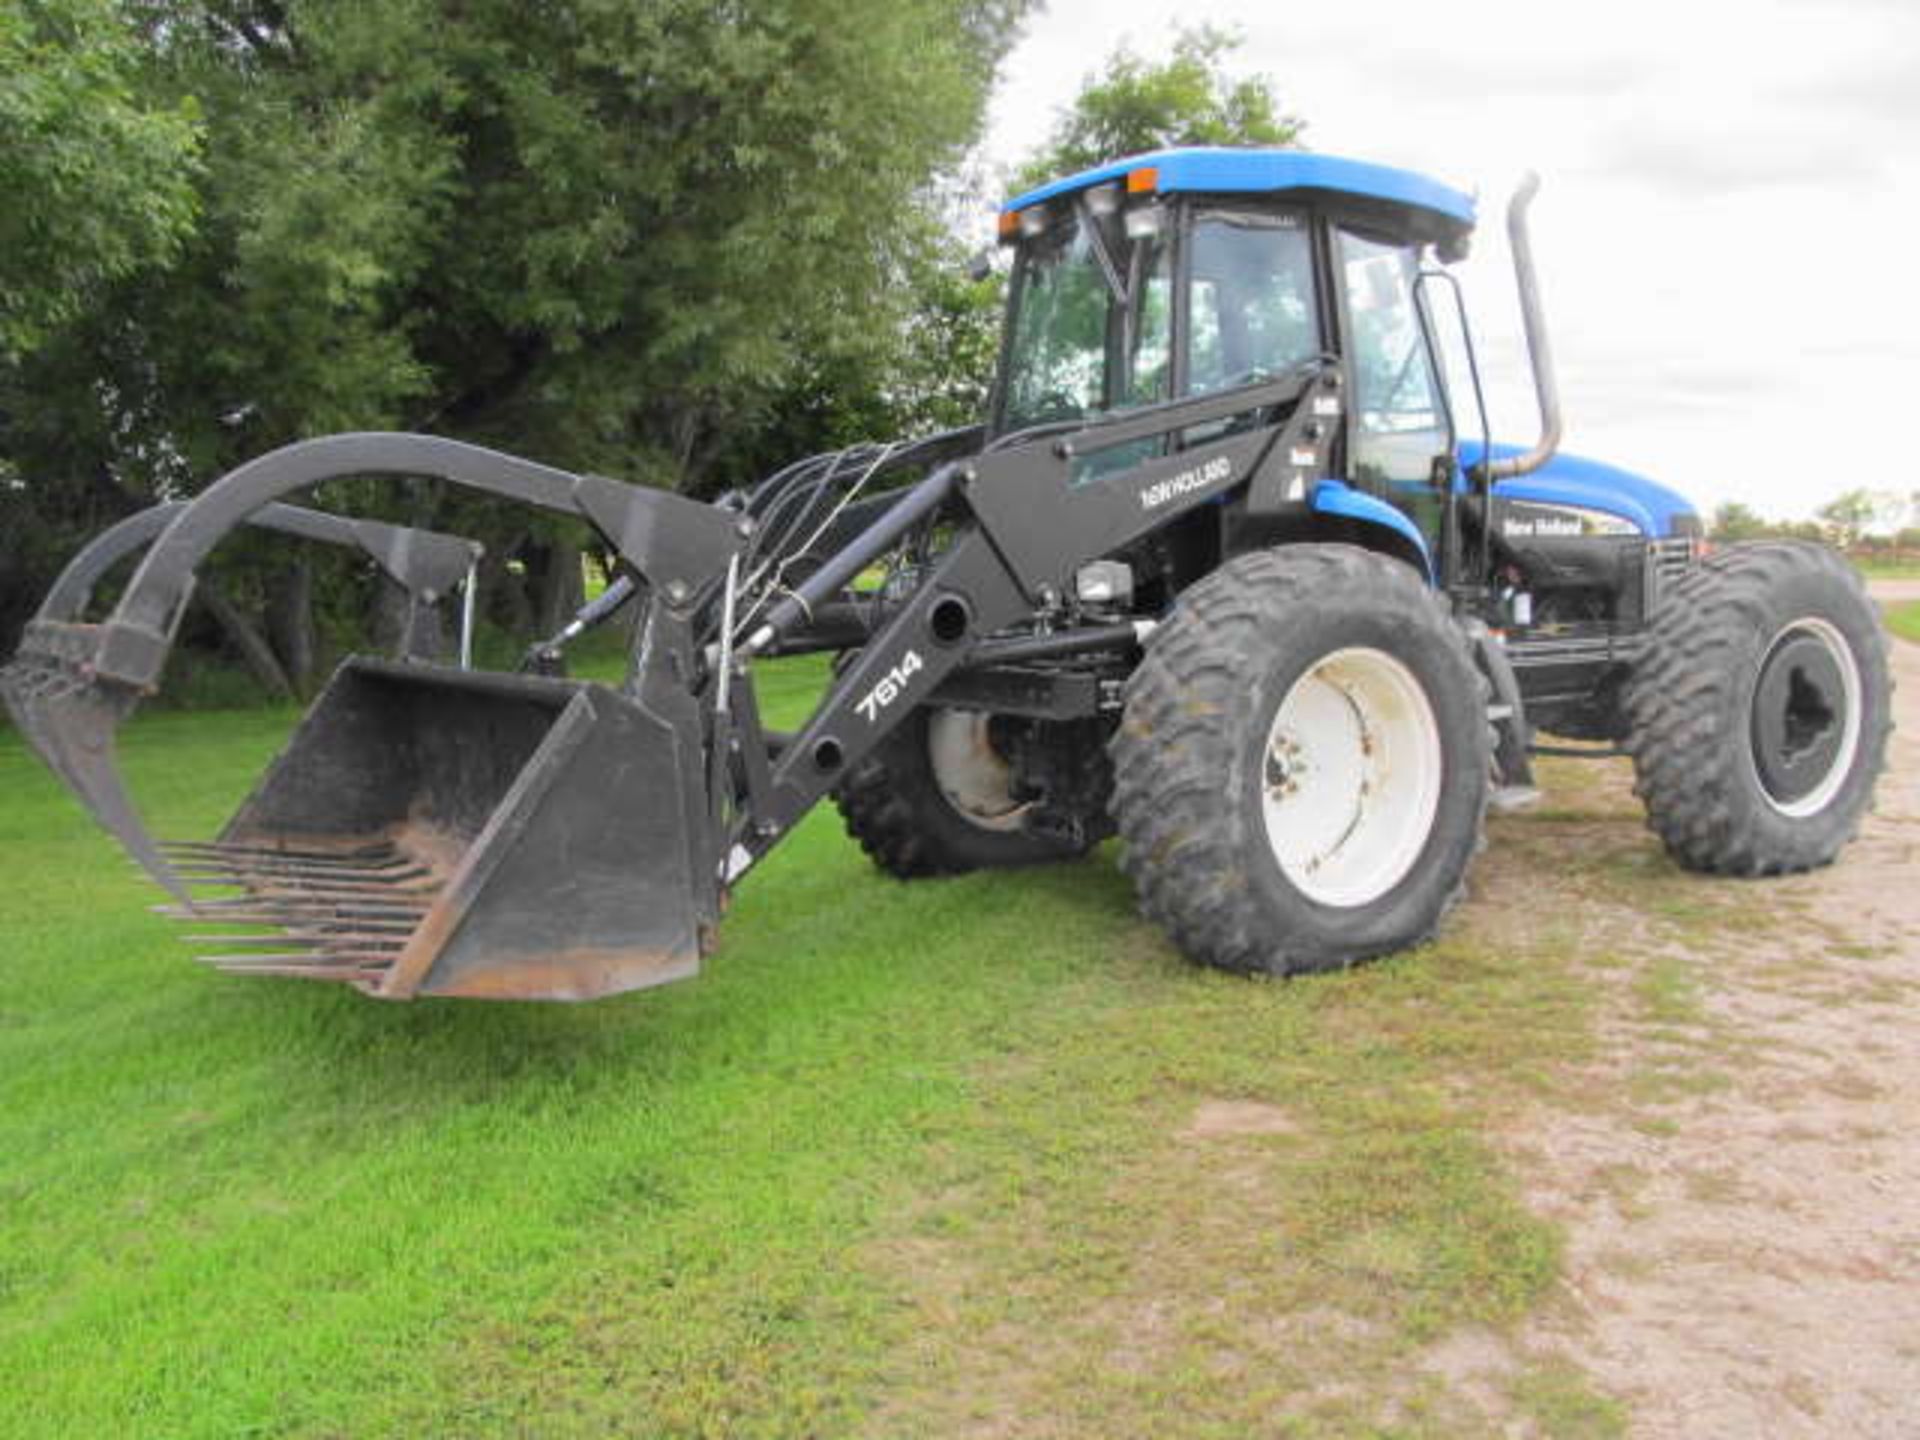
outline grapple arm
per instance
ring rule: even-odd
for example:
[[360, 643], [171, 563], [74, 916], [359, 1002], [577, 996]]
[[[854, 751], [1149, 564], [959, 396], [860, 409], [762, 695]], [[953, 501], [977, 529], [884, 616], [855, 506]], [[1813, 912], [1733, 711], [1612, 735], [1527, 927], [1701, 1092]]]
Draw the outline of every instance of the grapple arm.
[[[360, 549], [419, 604], [433, 604], [470, 574], [485, 551], [480, 543], [463, 537], [338, 515], [270, 502], [245, 518], [251, 526], [322, 543]], [[148, 546], [190, 507], [187, 501], [163, 501], [122, 520], [96, 536], [69, 561], [43, 599], [35, 618], [43, 621], [74, 622], [82, 619], [101, 579], [124, 558]]]
[[[710, 507], [598, 477], [582, 476], [476, 446], [436, 437], [374, 432], [328, 437], [287, 446], [237, 468], [210, 486], [173, 519], [145, 557], [112, 617], [101, 626], [92, 669], [99, 677], [147, 692], [157, 683], [194, 571], [225, 535], [275, 501], [332, 479], [375, 474], [425, 476], [588, 520], [642, 573], [661, 584], [691, 586], [723, 570], [734, 540], [730, 524]], [[391, 569], [405, 563], [405, 536], [390, 529], [378, 558]]]

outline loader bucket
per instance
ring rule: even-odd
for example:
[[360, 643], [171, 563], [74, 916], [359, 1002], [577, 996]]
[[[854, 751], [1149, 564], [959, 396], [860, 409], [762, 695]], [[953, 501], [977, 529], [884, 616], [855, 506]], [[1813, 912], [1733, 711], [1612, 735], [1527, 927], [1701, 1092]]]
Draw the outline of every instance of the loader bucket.
[[[220, 887], [226, 894], [162, 908], [200, 928], [195, 938], [221, 948], [200, 958], [226, 971], [344, 980], [373, 995], [579, 1000], [662, 983], [694, 974], [713, 917], [701, 884], [686, 775], [699, 766], [671, 725], [636, 701], [598, 684], [354, 658], [344, 662], [282, 752], [215, 841], [159, 844], [174, 872], [188, 885]], [[206, 932], [209, 921], [241, 931]]]

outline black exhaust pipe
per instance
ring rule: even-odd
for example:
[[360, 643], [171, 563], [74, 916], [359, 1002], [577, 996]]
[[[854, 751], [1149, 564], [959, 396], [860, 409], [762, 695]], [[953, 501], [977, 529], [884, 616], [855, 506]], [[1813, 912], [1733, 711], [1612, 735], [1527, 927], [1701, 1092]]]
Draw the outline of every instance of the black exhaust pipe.
[[1489, 481], [1529, 474], [1547, 463], [1557, 450], [1563, 428], [1555, 371], [1539, 292], [1526, 215], [1541, 185], [1537, 174], [1529, 170], [1511, 200], [1508, 212], [1508, 229], [1523, 320], [1541, 422], [1540, 438], [1524, 454], [1498, 461], [1488, 458], [1483, 468]]

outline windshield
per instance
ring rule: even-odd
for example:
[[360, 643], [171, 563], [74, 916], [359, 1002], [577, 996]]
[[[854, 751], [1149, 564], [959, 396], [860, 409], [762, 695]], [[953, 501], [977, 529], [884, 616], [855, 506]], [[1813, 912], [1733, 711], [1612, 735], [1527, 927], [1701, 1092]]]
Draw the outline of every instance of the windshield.
[[[1172, 298], [1168, 211], [1153, 209], [1095, 220], [1084, 211], [1068, 215], [1023, 245], [1016, 271], [1013, 322], [1004, 378], [1003, 433], [1171, 398], [1173, 391]], [[1199, 395], [1281, 373], [1323, 350], [1315, 314], [1311, 245], [1304, 217], [1293, 211], [1205, 209], [1191, 223], [1185, 392]]]
[[[1169, 373], [1170, 281], [1162, 227], [1138, 238], [1130, 237], [1117, 215], [1101, 220], [1075, 213], [1023, 245], [1015, 278], [1014, 319], [1005, 373], [1001, 430], [1011, 431], [1049, 422], [1078, 420], [1103, 411], [1167, 398]], [[1110, 274], [1097, 247], [1104, 243]]]

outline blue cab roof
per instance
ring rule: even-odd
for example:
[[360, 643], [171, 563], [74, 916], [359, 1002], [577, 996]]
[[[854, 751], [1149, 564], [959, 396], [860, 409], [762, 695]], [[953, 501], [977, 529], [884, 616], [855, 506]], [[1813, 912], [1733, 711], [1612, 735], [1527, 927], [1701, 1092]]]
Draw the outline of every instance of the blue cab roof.
[[1472, 197], [1413, 171], [1301, 150], [1191, 147], [1155, 151], [1122, 159], [1050, 183], [1016, 196], [1002, 207], [1009, 214], [1058, 196], [1120, 178], [1145, 167], [1158, 170], [1158, 192], [1260, 192], [1316, 190], [1355, 194], [1428, 211], [1465, 230], [1475, 223], [1475, 206]]

